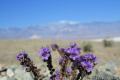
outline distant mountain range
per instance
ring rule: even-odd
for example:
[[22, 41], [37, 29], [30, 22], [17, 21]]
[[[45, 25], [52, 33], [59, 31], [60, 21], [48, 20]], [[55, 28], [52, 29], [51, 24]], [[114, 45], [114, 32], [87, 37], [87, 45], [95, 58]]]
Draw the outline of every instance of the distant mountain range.
[[38, 25], [36, 26], [21, 27], [21, 28], [16, 27], [0, 28], [0, 39], [29, 39], [46, 38], [58, 38], [63, 39], [61, 38], [66, 39], [86, 39], [97, 38], [114, 37], [120, 37], [120, 21], [116, 22], [97, 22], [83, 23], [68, 21], [60, 21], [62, 22], [58, 22], [50, 24], [43, 26]]

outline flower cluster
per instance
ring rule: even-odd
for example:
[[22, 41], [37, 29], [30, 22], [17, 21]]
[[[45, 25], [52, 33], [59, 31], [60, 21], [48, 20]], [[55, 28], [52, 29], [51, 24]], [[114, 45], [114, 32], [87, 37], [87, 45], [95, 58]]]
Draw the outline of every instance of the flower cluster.
[[28, 57], [27, 53], [24, 51], [20, 52], [16, 57], [16, 59], [20, 61], [23, 60]]
[[78, 48], [76, 43], [72, 43], [74, 44], [71, 44], [69, 48], [67, 48], [64, 50], [65, 54], [69, 56], [70, 59], [74, 61], [75, 59], [79, 57], [80, 53], [80, 48]]
[[33, 61], [29, 58], [27, 53], [24, 51], [23, 51], [19, 53], [16, 57], [19, 62], [20, 60], [20, 65], [22, 65], [25, 69], [27, 72], [31, 72], [34, 76], [34, 79], [36, 80], [40, 80], [44, 77], [41, 75], [40, 76], [40, 71], [39, 73], [40, 69], [36, 69], [38, 68], [33, 64]]
[[[50, 80], [78, 80], [80, 79], [81, 80], [87, 75], [90, 75], [92, 72], [94, 68], [97, 63], [97, 59], [95, 55], [91, 53], [86, 53], [88, 54], [81, 55], [81, 48], [75, 43], [71, 44], [70, 45], [70, 46], [66, 48], [61, 48], [56, 44], [51, 45], [51, 47], [42, 47], [39, 51], [39, 55], [42, 60], [46, 63], [51, 76], [50, 75]], [[23, 65], [25, 67], [29, 68], [30, 72], [31, 70], [35, 76], [35, 77], [39, 77], [37, 73], [39, 72], [35, 66], [34, 67], [33, 63], [28, 56], [26, 52], [22, 52], [17, 55], [17, 60], [20, 61], [21, 65]], [[54, 69], [53, 67], [52, 60], [52, 55], [56, 55], [51, 53], [53, 52], [51, 51], [58, 51], [59, 55], [60, 53], [59, 63], [60, 67], [58, 69]], [[39, 80], [38, 78], [35, 80]]]
[[85, 72], [91, 72], [93, 68], [97, 63], [96, 60], [97, 60], [95, 55], [89, 53], [84, 55], [83, 55], [77, 58], [73, 63], [72, 67], [75, 68], [75, 67], [80, 68], [82, 67], [83, 68], [87, 71]]
[[90, 54], [86, 54], [80, 57], [82, 58], [81, 61], [81, 65], [86, 71], [86, 72], [90, 73], [88, 72], [92, 72], [93, 69], [96, 64], [96, 56], [92, 54], [88, 53]]
[[47, 62], [47, 66], [50, 71], [50, 74], [53, 74], [54, 71], [52, 63], [52, 58], [50, 49], [47, 47], [42, 47], [39, 52], [39, 54], [44, 62]]
[[78, 58], [73, 62], [72, 67], [74, 69], [78, 69], [79, 71], [79, 73], [77, 77], [77, 80], [80, 78], [82, 78], [86, 75], [90, 75], [88, 74], [92, 73], [94, 67], [97, 63], [96, 60], [96, 56], [90, 53], [83, 55]]
[[51, 53], [50, 49], [46, 47], [47, 48], [44, 47], [40, 49], [39, 54], [43, 60], [43, 61], [47, 61], [51, 55]]

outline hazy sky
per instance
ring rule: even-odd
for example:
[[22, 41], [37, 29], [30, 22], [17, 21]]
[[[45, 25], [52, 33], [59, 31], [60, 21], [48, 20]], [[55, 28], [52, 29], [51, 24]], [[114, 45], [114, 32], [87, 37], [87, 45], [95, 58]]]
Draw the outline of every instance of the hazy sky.
[[84, 22], [101, 21], [120, 21], [120, 0], [0, 0], [0, 27], [20, 27], [32, 25], [37, 25], [46, 24], [50, 23], [64, 20], [73, 21]]

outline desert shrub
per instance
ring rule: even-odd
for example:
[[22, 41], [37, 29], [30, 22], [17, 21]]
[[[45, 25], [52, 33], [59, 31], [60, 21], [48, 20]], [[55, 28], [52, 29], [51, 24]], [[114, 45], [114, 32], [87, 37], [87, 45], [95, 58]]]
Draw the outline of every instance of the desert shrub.
[[86, 52], [93, 52], [93, 48], [92, 44], [88, 43], [85, 43], [83, 46], [83, 51]]
[[[83, 80], [84, 77], [91, 74], [94, 68], [97, 63], [96, 60], [97, 62], [96, 58], [97, 59], [95, 55], [91, 53], [88, 53], [83, 55], [79, 54], [81, 53], [81, 49], [75, 42], [74, 44], [70, 44], [70, 46], [66, 48], [61, 48], [56, 44], [51, 45], [53, 46], [44, 47], [40, 48], [39, 53], [38, 53], [40, 57], [43, 61], [43, 62], [47, 64], [47, 67], [50, 73], [50, 79], [48, 80]], [[37, 68], [33, 63], [32, 59], [30, 59], [30, 58], [26, 52], [20, 52], [17, 56], [17, 60], [20, 61], [20, 65], [22, 65], [25, 69], [27, 72], [31, 72], [34, 76], [34, 80], [43, 80], [43, 78], [41, 74], [40, 73], [40, 69]], [[52, 63], [52, 55], [50, 54], [54, 54], [54, 55], [56, 54], [52, 53], [52, 49], [53, 50], [59, 51], [58, 52], [60, 56], [58, 60], [59, 64], [60, 67], [57, 69], [55, 69]]]
[[112, 47], [113, 45], [113, 41], [111, 40], [104, 39], [103, 42], [104, 47]]

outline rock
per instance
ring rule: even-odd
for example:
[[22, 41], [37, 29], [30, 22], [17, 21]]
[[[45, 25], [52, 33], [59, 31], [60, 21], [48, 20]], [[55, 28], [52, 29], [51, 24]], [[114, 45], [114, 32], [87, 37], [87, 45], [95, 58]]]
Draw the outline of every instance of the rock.
[[9, 80], [18, 80], [16, 78], [12, 77], [10, 78], [7, 79]]
[[8, 77], [4, 76], [5, 77], [1, 77], [0, 80], [9, 80]]
[[29, 72], [25, 72], [24, 79], [25, 80], [34, 80], [32, 76]]
[[115, 63], [111, 62], [110, 62], [106, 64], [97, 68], [98, 71], [102, 71], [110, 73], [115, 74], [116, 71], [115, 71], [117, 67], [117, 65]]
[[40, 68], [40, 75], [42, 76], [42, 80], [49, 80], [50, 74], [50, 73], [46, 65], [47, 64], [40, 64], [36, 66], [39, 68]]
[[118, 76], [113, 75], [113, 74], [102, 71], [99, 71], [101, 72], [97, 72], [93, 77], [92, 75], [92, 80], [120, 80], [120, 77]]
[[5, 65], [0, 64], [0, 76], [5, 76], [6, 74], [7, 68], [5, 68]]
[[40, 74], [46, 77], [51, 75], [48, 73], [50, 73], [46, 66], [45, 65], [41, 65], [40, 67], [41, 69], [40, 73], [42, 73]]
[[119, 76], [120, 76], [120, 66], [116, 68], [115, 71], [116, 71], [115, 74]]
[[6, 65], [0, 64], [0, 65], [0, 70], [4, 68], [3, 67]]
[[22, 69], [17, 68], [15, 71], [15, 76], [14, 77], [18, 80], [23, 80], [23, 78], [24, 74]]
[[15, 78], [18, 80], [34, 80], [32, 76], [29, 72], [25, 72], [25, 71], [22, 67], [18, 67], [15, 71]]
[[6, 73], [8, 77], [13, 77], [14, 75], [14, 73], [12, 69], [10, 68], [8, 68], [7, 71], [7, 73]]
[[100, 66], [96, 66], [91, 75], [90, 74], [87, 79], [87, 77], [84, 78], [84, 80], [120, 80], [120, 75], [118, 75], [114, 74], [116, 73], [116, 68], [117, 70], [118, 65], [117, 65], [113, 62], [109, 62], [105, 64]]
[[[7, 70], [8, 71], [4, 72], [4, 75], [3, 72], [1, 73], [5, 76], [0, 76], [0, 80], [34, 80], [33, 77], [32, 73], [28, 72], [26, 72], [24, 68], [21, 66], [17, 66], [11, 65], [13, 66], [9, 66], [8, 65]], [[40, 73], [43, 77], [43, 79], [41, 80], [49, 80], [50, 74], [49, 73], [49, 69], [48, 71], [47, 67], [44, 66], [46, 65], [42, 65], [40, 66], [41, 70]]]
[[116, 71], [115, 71], [117, 67], [117, 65], [113, 63], [107, 63], [107, 64], [97, 67], [96, 70], [94, 70], [93, 74], [95, 75], [92, 75], [92, 79], [90, 80], [120, 80], [120, 76], [115, 75]]
[[6, 76], [6, 72], [2, 72], [1, 75], [2, 76]]
[[0, 76], [6, 76], [6, 74], [7, 68], [2, 67], [0, 71]]

